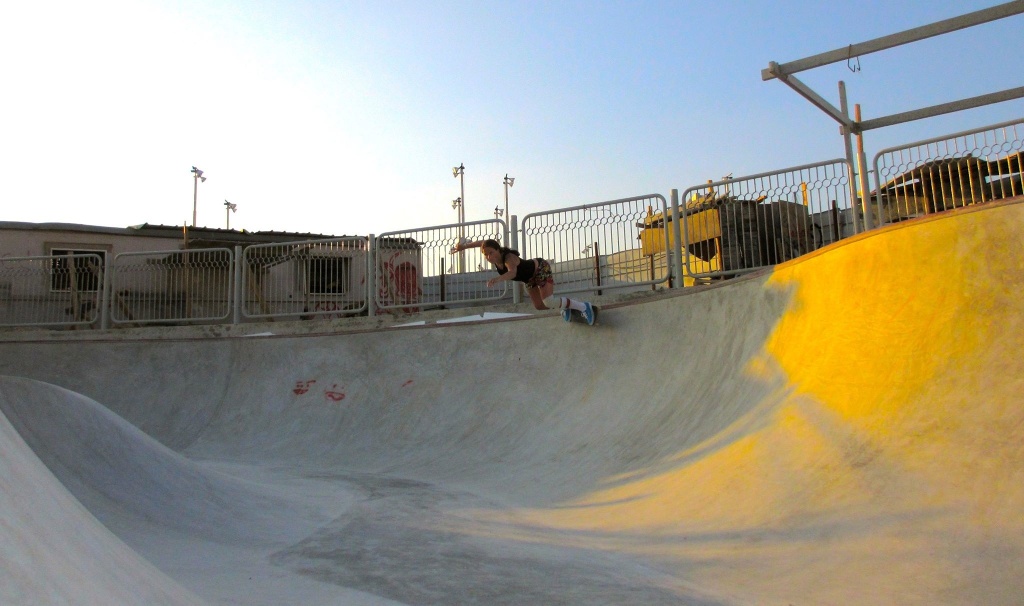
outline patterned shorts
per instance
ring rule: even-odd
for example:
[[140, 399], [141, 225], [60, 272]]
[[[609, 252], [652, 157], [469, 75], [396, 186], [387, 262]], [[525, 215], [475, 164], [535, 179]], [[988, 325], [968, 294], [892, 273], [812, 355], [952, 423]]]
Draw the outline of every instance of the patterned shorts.
[[539, 258], [535, 259], [536, 269], [534, 275], [524, 284], [528, 288], [541, 288], [548, 283], [554, 283], [552, 271], [549, 262]]

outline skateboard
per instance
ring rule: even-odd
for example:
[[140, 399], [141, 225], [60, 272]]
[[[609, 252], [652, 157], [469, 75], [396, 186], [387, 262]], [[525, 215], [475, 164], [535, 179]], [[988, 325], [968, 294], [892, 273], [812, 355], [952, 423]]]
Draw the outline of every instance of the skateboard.
[[[578, 322], [586, 324], [586, 320], [582, 312], [574, 309], [569, 309], [570, 313], [569, 322]], [[594, 324], [597, 324], [599, 319], [599, 308], [595, 305], [591, 305], [592, 309], [594, 313]]]

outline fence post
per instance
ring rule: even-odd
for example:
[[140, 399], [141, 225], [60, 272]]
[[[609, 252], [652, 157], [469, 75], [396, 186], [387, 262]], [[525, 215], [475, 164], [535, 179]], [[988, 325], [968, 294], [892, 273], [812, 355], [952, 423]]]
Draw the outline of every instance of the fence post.
[[[874, 226], [873, 214], [872, 213], [873, 206], [867, 172], [866, 155], [864, 149], [863, 134], [859, 131], [856, 136], [857, 142], [857, 157], [860, 173], [858, 178], [860, 183], [862, 204], [864, 209], [864, 227], [865, 231], [871, 230]], [[861, 109], [859, 104], [855, 104], [855, 120], [859, 124], [861, 120]]]
[[672, 189], [670, 194], [673, 231], [673, 249], [671, 253], [671, 274], [674, 281], [673, 288], [683, 288], [682, 260], [682, 232], [680, 223], [679, 200], [679, 193], [677, 189]]
[[110, 310], [111, 278], [110, 276], [111, 272], [110, 251], [103, 251], [103, 264], [102, 281], [100, 299], [100, 329], [107, 330], [110, 326]]
[[[509, 219], [510, 219], [509, 227], [510, 231], [510, 237], [511, 241], [509, 247], [519, 251], [519, 241], [518, 218], [516, 215], [512, 215]], [[513, 303], [518, 304], [522, 302], [522, 294], [521, 289], [514, 283], [512, 283], [513, 297]]]
[[367, 313], [368, 317], [375, 317], [377, 312], [375, 299], [377, 280], [376, 269], [377, 265], [375, 261], [376, 251], [376, 240], [375, 235], [370, 233], [367, 240], [366, 263], [366, 283]]
[[241, 323], [242, 293], [243, 293], [242, 284], [242, 268], [245, 261], [243, 257], [242, 245], [236, 245], [234, 249], [235, 251], [235, 262], [233, 265], [233, 280], [232, 284], [233, 304], [233, 315], [232, 322], [237, 325]]
[[[853, 151], [852, 136], [849, 128], [843, 127], [841, 128], [844, 140], [849, 178], [849, 185], [851, 197], [851, 210], [853, 222], [853, 228], [854, 234], [860, 233], [860, 221], [857, 212], [857, 207], [856, 203], [857, 197], [857, 187], [854, 175], [856, 174], [854, 170], [855, 162]], [[845, 83], [844, 81], [839, 81], [839, 92], [842, 114], [849, 120], [850, 118]]]

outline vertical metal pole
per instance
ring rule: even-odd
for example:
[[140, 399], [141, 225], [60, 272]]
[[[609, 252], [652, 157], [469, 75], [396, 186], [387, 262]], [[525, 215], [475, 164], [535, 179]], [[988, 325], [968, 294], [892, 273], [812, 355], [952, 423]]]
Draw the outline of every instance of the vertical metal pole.
[[439, 278], [440, 296], [440, 300], [442, 303], [446, 301], [446, 260], [442, 257], [440, 260], [440, 271]]
[[682, 261], [682, 232], [680, 223], [679, 200], [679, 193], [677, 189], [672, 189], [670, 197], [671, 203], [673, 247], [671, 252], [672, 256], [671, 272], [674, 281], [673, 288], [683, 288]]
[[366, 256], [366, 291], [367, 311], [368, 317], [376, 317], [376, 303], [375, 298], [377, 281], [375, 256], [377, 244], [374, 234], [369, 234], [367, 242]]
[[[460, 164], [459, 170], [460, 184], [460, 201], [458, 217], [459, 225], [459, 242], [461, 243], [465, 237], [464, 231], [465, 215], [464, 174], [464, 164]], [[459, 251], [459, 273], [465, 273], [465, 251]]]
[[[857, 156], [859, 167], [859, 177], [860, 187], [862, 194], [862, 201], [864, 208], [864, 221], [865, 231], [872, 229], [873, 225], [871, 194], [869, 186], [866, 164], [866, 156], [864, 151], [863, 136], [861, 132], [857, 132], [856, 136], [857, 142]], [[858, 125], [861, 121], [861, 109], [860, 104], [855, 104], [855, 121]]]
[[198, 174], [194, 174], [194, 200], [193, 211], [192, 226], [195, 227], [197, 219], [197, 195], [198, 183], [199, 179]]
[[595, 259], [594, 263], [595, 265], [596, 285], [598, 288], [596, 295], [601, 296], [603, 291], [599, 288], [602, 286], [601, 275], [601, 260], [598, 242], [595, 241], [593, 244]]
[[102, 287], [100, 310], [100, 327], [104, 330], [109, 329], [110, 325], [111, 278], [111, 264], [109, 251], [103, 251], [103, 258]]
[[243, 273], [242, 268], [245, 261], [241, 244], [234, 247], [235, 255], [235, 262], [233, 266], [234, 274], [234, 279], [232, 284], [233, 302], [233, 324], [241, 324], [242, 295], [243, 291], [242, 285]]
[[[844, 138], [845, 151], [849, 169], [851, 172], [849, 182], [851, 204], [850, 208], [853, 216], [854, 234], [861, 232], [859, 216], [857, 210], [857, 188], [855, 167], [857, 164], [854, 159], [853, 150], [852, 135], [848, 128], [841, 126], [840, 128]], [[841, 110], [846, 119], [850, 119], [845, 83], [844, 81], [839, 81], [839, 90]]]
[[[518, 218], [515, 216], [511, 216], [509, 223], [511, 243], [510, 247], [516, 250], [520, 250], [519, 243]], [[513, 289], [513, 304], [519, 304], [522, 300], [522, 293], [520, 288], [516, 285]]]

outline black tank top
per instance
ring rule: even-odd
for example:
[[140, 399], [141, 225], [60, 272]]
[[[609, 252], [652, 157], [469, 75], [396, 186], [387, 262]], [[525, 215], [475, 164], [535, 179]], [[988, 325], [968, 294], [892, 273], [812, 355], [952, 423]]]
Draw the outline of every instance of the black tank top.
[[[526, 283], [532, 277], [536, 271], [536, 261], [532, 259], [521, 259], [513, 280]], [[499, 249], [502, 259], [503, 265], [494, 269], [501, 275], [508, 273], [507, 265], [504, 265], [505, 257], [509, 254], [514, 254], [519, 257], [519, 251], [512, 249], [503, 247]]]

